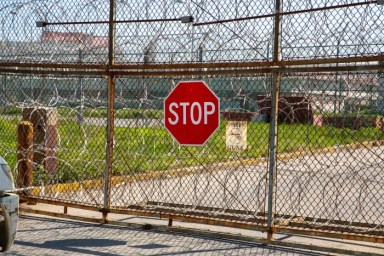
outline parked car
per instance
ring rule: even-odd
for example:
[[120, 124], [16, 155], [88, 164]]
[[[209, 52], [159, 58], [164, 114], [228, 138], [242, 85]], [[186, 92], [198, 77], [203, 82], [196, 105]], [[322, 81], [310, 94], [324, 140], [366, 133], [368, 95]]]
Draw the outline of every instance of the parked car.
[[4, 159], [0, 156], [0, 251], [6, 251], [10, 249], [16, 236], [18, 217], [19, 201], [19, 197], [15, 194], [7, 192], [14, 190], [14, 182], [10, 167]]

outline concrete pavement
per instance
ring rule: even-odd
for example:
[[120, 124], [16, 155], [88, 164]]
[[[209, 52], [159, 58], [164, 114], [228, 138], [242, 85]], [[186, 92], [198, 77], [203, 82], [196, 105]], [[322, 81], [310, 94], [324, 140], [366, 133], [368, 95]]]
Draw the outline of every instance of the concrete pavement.
[[23, 215], [19, 223], [19, 228], [16, 240], [12, 250], [4, 255], [40, 255], [99, 255], [103, 256], [122, 255], [242, 255], [302, 255], [315, 256], [330, 255], [324, 253], [314, 252], [277, 246], [265, 245], [252, 242], [238, 241], [190, 233], [168, 232], [156, 230], [150, 230], [128, 227], [94, 224], [39, 216], [37, 215]]

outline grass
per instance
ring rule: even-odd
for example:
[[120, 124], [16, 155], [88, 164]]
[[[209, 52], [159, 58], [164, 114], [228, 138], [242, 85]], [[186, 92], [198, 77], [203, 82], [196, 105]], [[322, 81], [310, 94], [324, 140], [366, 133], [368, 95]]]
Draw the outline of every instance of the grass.
[[[147, 172], [157, 170], [164, 170], [184, 167], [204, 165], [237, 160], [253, 159], [267, 156], [268, 152], [269, 132], [269, 124], [253, 122], [248, 124], [248, 149], [244, 151], [231, 151], [226, 149], [225, 133], [226, 121], [221, 122], [220, 128], [209, 140], [205, 146], [199, 147], [179, 147], [163, 127], [141, 128], [115, 127], [115, 140], [113, 174], [117, 175]], [[93, 179], [102, 177], [105, 170], [105, 148], [106, 128], [92, 125], [81, 126], [67, 118], [59, 124], [59, 146], [57, 152], [59, 163], [59, 167], [55, 177], [47, 177], [42, 171], [36, 171], [34, 179], [41, 183], [58, 182], [69, 182], [79, 180]], [[284, 152], [305, 151], [311, 149], [319, 149], [337, 145], [348, 144], [365, 141], [384, 140], [384, 133], [374, 128], [363, 128], [358, 130], [342, 129], [331, 127], [322, 127], [299, 124], [280, 124], [279, 130], [278, 152]], [[16, 167], [16, 132], [18, 121], [17, 119], [6, 120], [0, 119], [0, 155], [6, 158], [12, 168]]]

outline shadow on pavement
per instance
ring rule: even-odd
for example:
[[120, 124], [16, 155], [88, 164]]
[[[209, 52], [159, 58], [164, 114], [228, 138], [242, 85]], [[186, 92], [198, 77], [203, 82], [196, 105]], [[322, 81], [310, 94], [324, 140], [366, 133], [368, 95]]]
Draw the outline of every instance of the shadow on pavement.
[[103, 256], [130, 255], [238, 255], [305, 255], [318, 256], [327, 254], [311, 252], [289, 248], [259, 244], [257, 243], [238, 241], [212, 237], [202, 235], [152, 230], [145, 230], [137, 228], [95, 224], [44, 217], [27, 215], [29, 216], [21, 216], [19, 224], [19, 229], [15, 243], [12, 249], [7, 255], [95, 255]]

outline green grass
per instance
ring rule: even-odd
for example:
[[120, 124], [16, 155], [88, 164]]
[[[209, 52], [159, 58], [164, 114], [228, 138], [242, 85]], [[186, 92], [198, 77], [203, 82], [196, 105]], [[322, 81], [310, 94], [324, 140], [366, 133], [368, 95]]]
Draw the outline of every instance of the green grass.
[[[269, 128], [269, 123], [248, 123], [248, 149], [244, 151], [231, 151], [226, 149], [225, 133], [226, 121], [222, 121], [219, 129], [209, 140], [205, 146], [199, 147], [179, 147], [163, 127], [147, 128], [129, 128], [115, 127], [115, 140], [113, 174], [118, 175], [170, 169], [192, 166], [207, 165], [236, 160], [253, 159], [268, 156]], [[105, 144], [106, 128], [91, 125], [82, 127], [68, 119], [59, 124], [59, 145], [58, 149], [59, 167], [55, 177], [47, 177], [42, 171], [36, 171], [34, 179], [43, 182], [67, 182], [79, 180], [93, 179], [102, 177], [105, 170]], [[384, 133], [374, 128], [363, 128], [358, 130], [342, 129], [331, 127], [320, 127], [301, 124], [281, 124], [279, 130], [278, 152], [288, 152], [312, 150], [338, 145], [348, 144], [365, 141], [384, 140]], [[5, 157], [13, 169], [16, 164], [16, 132], [18, 120], [0, 120], [0, 155]]]

